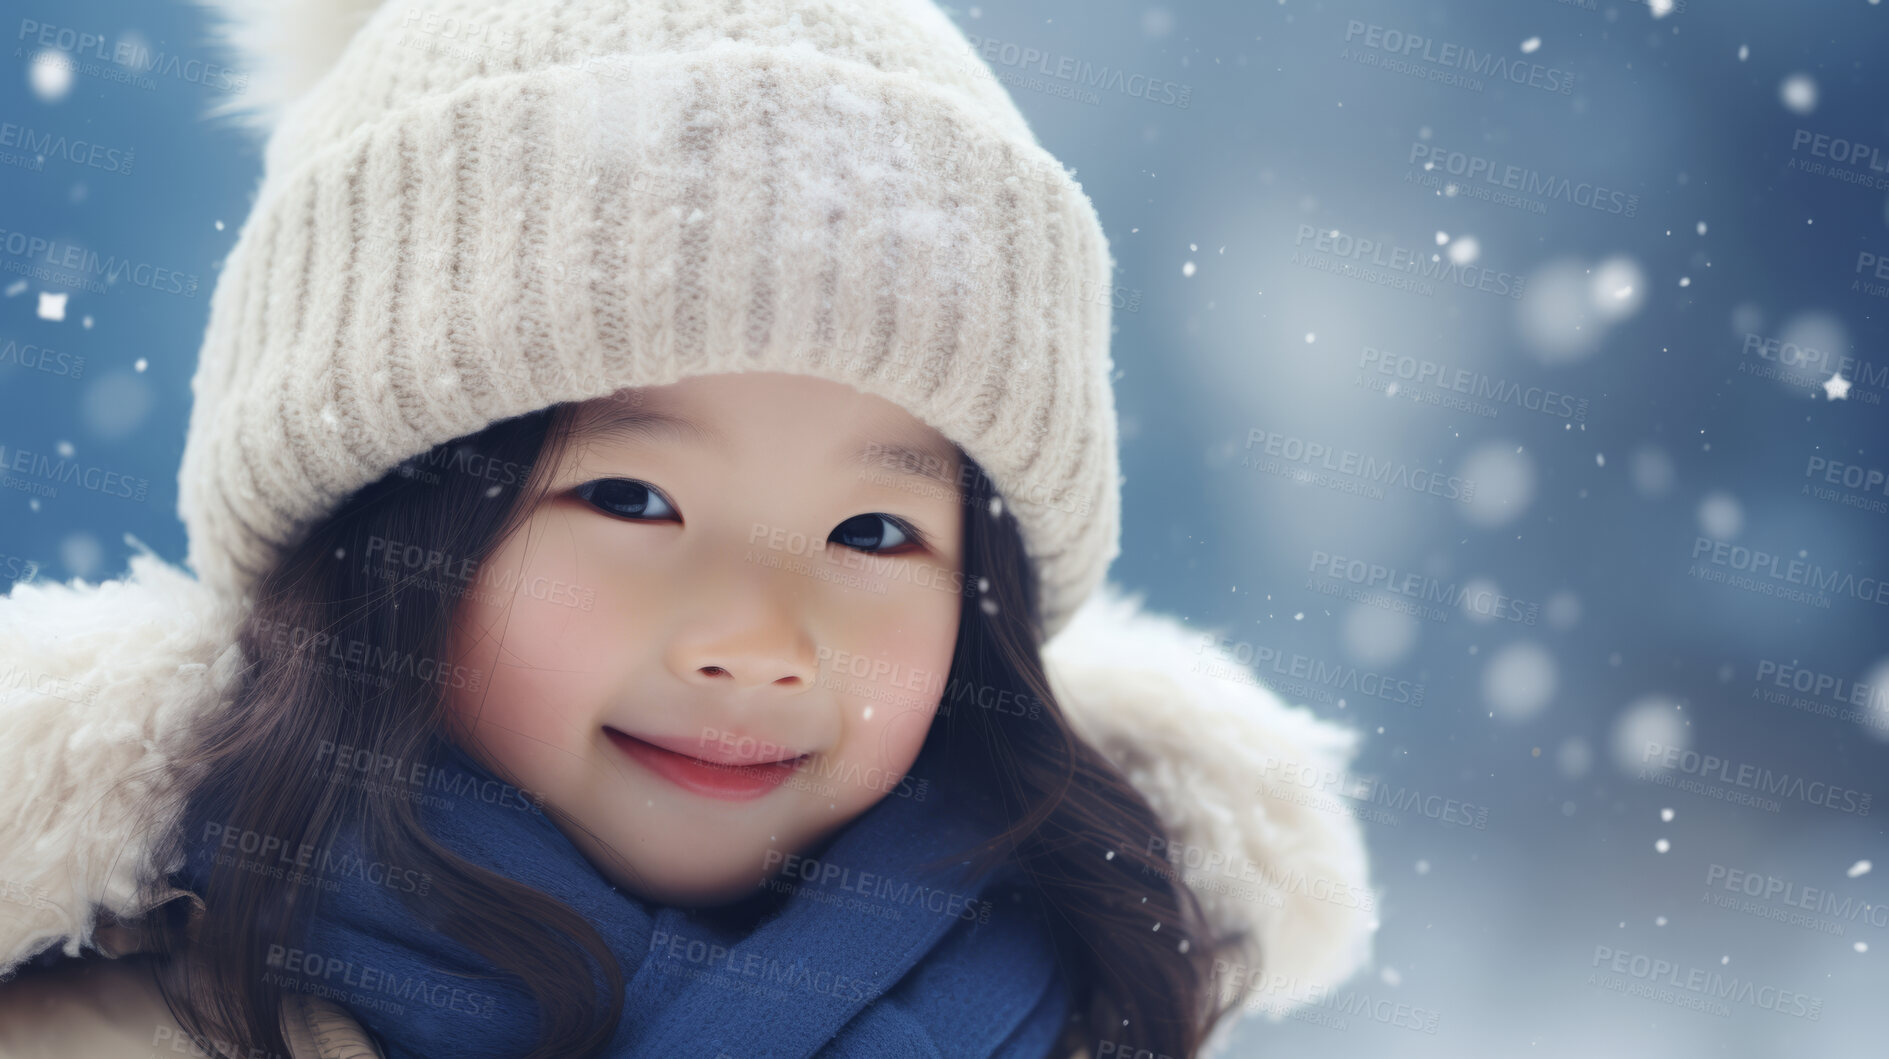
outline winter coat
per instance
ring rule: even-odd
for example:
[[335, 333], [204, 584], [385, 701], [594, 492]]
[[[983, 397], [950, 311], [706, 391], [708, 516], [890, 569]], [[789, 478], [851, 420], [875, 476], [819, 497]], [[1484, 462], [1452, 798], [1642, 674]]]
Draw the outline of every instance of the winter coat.
[[[127, 577], [97, 585], [20, 583], [0, 603], [0, 979], [0, 1058], [206, 1055], [188, 1040], [161, 1000], [147, 953], [146, 917], [171, 900], [202, 903], [183, 889], [140, 900], [137, 880], [165, 875], [151, 860], [155, 837], [135, 827], [143, 806], [180, 804], [179, 780], [161, 769], [181, 755], [193, 723], [229, 700], [241, 669], [234, 614], [184, 572], [147, 553], [133, 557]], [[1305, 995], [1338, 984], [1367, 960], [1374, 925], [1366, 855], [1356, 820], [1315, 799], [1293, 798], [1261, 781], [1284, 765], [1296, 775], [1342, 776], [1354, 749], [1356, 734], [1288, 705], [1211, 645], [1215, 639], [1104, 585], [1043, 651], [1051, 685], [1073, 725], [1142, 791], [1169, 830], [1168, 859], [1219, 931], [1248, 930], [1250, 942], [1232, 957]], [[329, 1000], [289, 993], [283, 1017], [293, 1059], [357, 1059], [382, 1055], [361, 1025]], [[118, 778], [155, 765], [160, 779], [140, 786], [113, 787]], [[1225, 1045], [1230, 1017], [1207, 1043], [1209, 1054]], [[1331, 900], [1341, 888], [1363, 900]], [[1259, 865], [1239, 874], [1220, 865]]]

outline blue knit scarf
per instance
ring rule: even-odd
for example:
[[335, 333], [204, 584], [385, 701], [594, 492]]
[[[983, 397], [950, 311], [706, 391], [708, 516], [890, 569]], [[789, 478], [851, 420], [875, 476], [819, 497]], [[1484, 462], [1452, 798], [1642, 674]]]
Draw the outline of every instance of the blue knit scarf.
[[[1040, 1059], [1049, 1054], [1069, 1011], [1064, 982], [1056, 971], [1043, 909], [1011, 863], [969, 880], [959, 866], [926, 874], [922, 862], [996, 832], [991, 801], [948, 782], [901, 786], [843, 829], [816, 856], [792, 861], [756, 896], [718, 910], [692, 911], [651, 904], [615, 889], [546, 816], [456, 747], [441, 745], [425, 782], [411, 785], [429, 833], [463, 857], [560, 900], [588, 919], [609, 945], [629, 981], [609, 1056], [1010, 1056]], [[350, 827], [328, 852], [301, 855], [284, 880], [320, 891], [317, 910], [301, 947], [271, 946], [267, 984], [331, 998], [377, 1035], [391, 1058], [521, 1056], [536, 1041], [538, 1008], [519, 982], [422, 922], [401, 899], [400, 892], [425, 892], [433, 881], [406, 866], [378, 863]], [[245, 856], [238, 842], [212, 843], [208, 854]]]

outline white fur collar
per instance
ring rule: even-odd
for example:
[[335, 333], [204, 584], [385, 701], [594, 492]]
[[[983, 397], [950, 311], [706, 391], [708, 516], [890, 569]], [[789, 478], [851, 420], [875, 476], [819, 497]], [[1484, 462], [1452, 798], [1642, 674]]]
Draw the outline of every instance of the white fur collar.
[[[128, 577], [96, 585], [18, 583], [0, 605], [0, 858], [0, 976], [54, 943], [75, 956], [91, 940], [101, 909], [126, 918], [137, 915], [136, 881], [160, 867], [149, 863], [154, 835], [135, 830], [139, 810], [157, 806], [163, 818], [175, 819], [179, 783], [167, 771], [193, 721], [225, 703], [242, 664], [233, 642], [237, 615], [186, 573], [148, 553], [133, 557]], [[1171, 857], [1219, 930], [1248, 929], [1253, 939], [1241, 957], [1249, 984], [1258, 968], [1289, 1000], [1341, 982], [1367, 959], [1374, 921], [1364, 845], [1355, 819], [1268, 794], [1261, 775], [1283, 762], [1337, 774], [1348, 764], [1356, 735], [1290, 706], [1259, 684], [1203, 671], [1205, 630], [1190, 630], [1171, 617], [1140, 611], [1140, 601], [1105, 585], [1044, 650], [1051, 682], [1079, 732], [1127, 774], [1172, 831]], [[148, 769], [145, 781], [115, 789], [117, 779]]]

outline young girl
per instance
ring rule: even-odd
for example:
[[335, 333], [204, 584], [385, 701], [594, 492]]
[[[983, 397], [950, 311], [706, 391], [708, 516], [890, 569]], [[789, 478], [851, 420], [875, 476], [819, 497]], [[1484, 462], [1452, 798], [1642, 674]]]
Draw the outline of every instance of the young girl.
[[15, 587], [1, 607], [0, 792], [0, 974], [31, 968], [0, 988], [0, 1053], [342, 1055], [1192, 1055], [1222, 1042], [1244, 995], [1276, 1014], [1345, 978], [1366, 956], [1373, 909], [1356, 823], [1307, 787], [1342, 777], [1352, 736], [1282, 704], [1242, 670], [1213, 665], [1216, 637], [1140, 610], [1102, 584], [1120, 532], [1104, 239], [1088, 201], [1047, 155], [962, 37], [930, 3], [389, 2], [372, 10], [229, 3], [227, 36], [251, 50], [252, 108], [272, 124], [262, 187], [213, 297], [179, 490], [195, 579], [145, 553], [118, 582]]

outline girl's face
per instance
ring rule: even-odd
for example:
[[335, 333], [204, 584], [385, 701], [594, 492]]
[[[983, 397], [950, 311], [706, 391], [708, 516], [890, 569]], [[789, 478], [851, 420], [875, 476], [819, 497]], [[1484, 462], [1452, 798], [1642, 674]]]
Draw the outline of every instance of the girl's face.
[[926, 737], [951, 665], [962, 597], [962, 523], [957, 450], [944, 436], [885, 399], [805, 375], [746, 373], [694, 377], [669, 386], [628, 390], [578, 406], [571, 444], [543, 500], [477, 571], [455, 611], [450, 660], [485, 674], [483, 688], [449, 692], [456, 739], [487, 766], [497, 765], [569, 820], [553, 817], [592, 863], [622, 889], [663, 904], [712, 905], [743, 898], [779, 870], [785, 857], [808, 850], [885, 797], [911, 795], [905, 775]]

